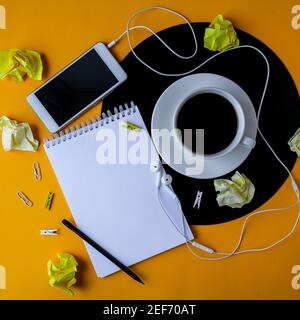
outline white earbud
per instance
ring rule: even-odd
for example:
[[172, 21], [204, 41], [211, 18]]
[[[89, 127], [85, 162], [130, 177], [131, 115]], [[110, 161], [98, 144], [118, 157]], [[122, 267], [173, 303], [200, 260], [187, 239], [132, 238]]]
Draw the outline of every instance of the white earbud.
[[161, 162], [158, 161], [156, 162], [151, 163], [150, 168], [151, 171], [154, 172], [159, 172], [157, 171], [161, 170]]
[[174, 192], [172, 188], [171, 189], [172, 177], [168, 174], [166, 174], [161, 177], [161, 184], [165, 186], [165, 189], [168, 193], [173, 199], [177, 199], [178, 198], [176, 194]]
[[166, 175], [162, 176], [161, 181], [162, 184], [166, 186], [170, 186], [172, 182], [172, 177], [168, 174], [164, 174]]
[[151, 164], [150, 169], [153, 173], [157, 173], [156, 182], [156, 187], [159, 188], [161, 184], [165, 186], [167, 191], [172, 197], [176, 199], [177, 197], [176, 195], [170, 187], [170, 186], [172, 182], [172, 178], [170, 175], [166, 174], [163, 175], [163, 168], [161, 162], [157, 161]]
[[162, 172], [162, 166], [160, 161], [158, 161], [151, 163], [150, 168], [150, 169], [152, 172], [157, 174], [156, 179], [156, 187], [158, 188], [160, 187]]

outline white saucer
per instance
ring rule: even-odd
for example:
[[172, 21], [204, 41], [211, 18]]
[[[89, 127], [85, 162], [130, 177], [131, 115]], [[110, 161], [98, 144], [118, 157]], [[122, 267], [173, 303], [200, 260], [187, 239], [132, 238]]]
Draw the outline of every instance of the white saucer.
[[[198, 179], [206, 179], [215, 178], [226, 174], [234, 170], [245, 161], [254, 146], [257, 133], [257, 121], [255, 109], [250, 99], [243, 89], [230, 79], [214, 74], [202, 73], [190, 75], [180, 79], [175, 82], [165, 90], [156, 103], [152, 116], [151, 127], [151, 133], [154, 144], [162, 159], [166, 163], [176, 171], [187, 176]], [[177, 152], [182, 152], [183, 148], [187, 151], [179, 139], [175, 139], [174, 143], [171, 143], [170, 149], [164, 148], [160, 145], [157, 130], [165, 129], [172, 130], [175, 126], [175, 120], [181, 107], [187, 100], [196, 95], [205, 92], [209, 92], [218, 94], [228, 99], [234, 107], [238, 118], [238, 126], [237, 135], [232, 143], [224, 150], [214, 155], [204, 155], [187, 152], [187, 161], [179, 163], [170, 158]], [[193, 174], [189, 173], [189, 161], [197, 157], [200, 163], [202, 158], [203, 168], [202, 173]], [[196, 116], [201, 116], [201, 111], [197, 111]]]

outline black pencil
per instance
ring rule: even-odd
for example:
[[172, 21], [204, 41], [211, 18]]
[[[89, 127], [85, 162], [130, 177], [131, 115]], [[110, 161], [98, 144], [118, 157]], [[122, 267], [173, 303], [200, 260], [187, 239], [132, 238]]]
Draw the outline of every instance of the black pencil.
[[126, 266], [114, 257], [93, 240], [90, 238], [71, 223], [68, 220], [64, 219], [62, 221], [63, 224], [75, 233], [99, 252], [112, 262], [133, 279], [143, 284], [144, 284], [142, 280], [133, 272]]

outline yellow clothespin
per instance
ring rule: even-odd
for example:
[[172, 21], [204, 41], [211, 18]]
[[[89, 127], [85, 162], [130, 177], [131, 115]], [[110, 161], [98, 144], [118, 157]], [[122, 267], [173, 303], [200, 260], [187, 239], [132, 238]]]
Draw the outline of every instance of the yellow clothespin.
[[33, 203], [32, 202], [23, 192], [19, 191], [18, 190], [17, 195], [21, 200], [27, 207], [32, 207]]
[[40, 167], [39, 162], [38, 163], [37, 161], [33, 163], [34, 175], [34, 176], [36, 180], [36, 181], [40, 181], [42, 178], [41, 171]]
[[123, 127], [129, 130], [134, 131], [140, 131], [141, 129], [142, 128], [132, 123], [126, 121], [126, 122], [123, 123]]
[[51, 209], [52, 201], [53, 201], [54, 193], [50, 192], [47, 194], [47, 197], [45, 203], [45, 208], [49, 210]]

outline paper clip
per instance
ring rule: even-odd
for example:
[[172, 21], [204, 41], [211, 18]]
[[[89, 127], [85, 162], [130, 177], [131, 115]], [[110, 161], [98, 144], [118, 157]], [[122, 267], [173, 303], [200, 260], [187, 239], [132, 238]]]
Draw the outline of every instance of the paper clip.
[[193, 207], [194, 208], [197, 206], [198, 211], [199, 210], [201, 202], [203, 192], [198, 191], [196, 195], [196, 196]]
[[33, 163], [34, 175], [35, 179], [37, 180], [35, 181], [40, 181], [42, 178], [40, 166], [39, 161], [38, 163], [37, 161]]
[[32, 202], [23, 192], [19, 191], [18, 190], [17, 195], [21, 200], [27, 207], [32, 207], [33, 203]]
[[142, 128], [132, 123], [125, 121], [127, 122], [124, 122], [122, 126], [124, 127], [122, 128], [125, 128], [131, 131], [140, 131], [141, 129]]
[[59, 229], [43, 229], [45, 230], [40, 230], [40, 235], [43, 235], [56, 236], [59, 234]]
[[54, 195], [54, 193], [50, 192], [48, 192], [45, 203], [45, 208], [49, 210], [51, 209], [53, 199]]

